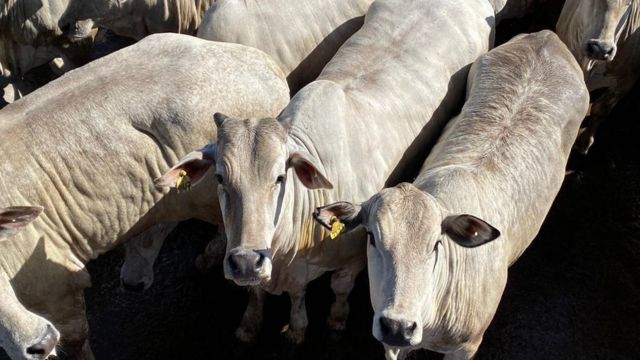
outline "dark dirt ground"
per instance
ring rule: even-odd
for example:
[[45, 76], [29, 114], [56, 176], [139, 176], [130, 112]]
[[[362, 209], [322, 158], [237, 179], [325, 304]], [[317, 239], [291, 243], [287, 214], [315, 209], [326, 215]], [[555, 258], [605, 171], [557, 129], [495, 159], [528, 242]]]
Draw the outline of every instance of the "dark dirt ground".
[[[510, 277], [498, 311], [476, 356], [477, 360], [498, 359], [640, 359], [640, 179], [640, 85], [617, 108], [609, 121], [601, 129], [588, 157], [573, 159], [579, 170], [566, 181], [538, 237], [517, 263], [510, 270]], [[89, 263], [94, 286], [86, 291], [92, 346], [98, 360], [149, 359], [282, 359], [383, 359], [382, 348], [371, 336], [372, 312], [369, 301], [366, 273], [361, 274], [350, 300], [352, 310], [347, 332], [340, 341], [330, 340], [323, 325], [333, 298], [326, 276], [310, 285], [307, 297], [309, 324], [306, 344], [296, 350], [286, 347], [279, 333], [288, 320], [288, 300], [286, 296], [268, 297], [265, 324], [258, 343], [249, 349], [234, 342], [233, 333], [240, 320], [247, 298], [247, 291], [225, 280], [219, 267], [206, 274], [199, 273], [192, 264], [214, 232], [214, 227], [197, 221], [189, 221], [181, 224], [169, 237], [156, 264], [156, 281], [149, 290], [140, 294], [122, 292], [119, 283], [119, 269], [125, 252], [119, 248]], [[555, 6], [537, 13], [533, 18], [539, 26], [532, 26], [530, 21], [514, 21], [501, 25], [497, 39], [508, 39], [507, 33], [536, 30], [554, 23]], [[440, 359], [441, 355], [417, 350], [410, 359]]]

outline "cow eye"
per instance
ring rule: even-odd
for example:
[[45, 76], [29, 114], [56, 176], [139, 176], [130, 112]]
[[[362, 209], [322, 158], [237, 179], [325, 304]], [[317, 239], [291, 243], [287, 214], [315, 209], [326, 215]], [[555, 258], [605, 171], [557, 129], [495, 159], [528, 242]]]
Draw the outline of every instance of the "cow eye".
[[437, 251], [439, 246], [443, 243], [441, 242], [443, 241], [440, 240], [436, 241], [436, 242], [434, 246], [433, 251]]
[[218, 174], [215, 174], [216, 179], [219, 184], [221, 185], [225, 184], [224, 183], [222, 175]]
[[373, 233], [369, 231], [367, 232], [367, 236], [369, 244], [375, 248], [376, 247], [375, 243], [375, 239]]
[[276, 180], [276, 184], [282, 184], [284, 182], [285, 178], [285, 176], [283, 175], [279, 175], [281, 176], [278, 176]]

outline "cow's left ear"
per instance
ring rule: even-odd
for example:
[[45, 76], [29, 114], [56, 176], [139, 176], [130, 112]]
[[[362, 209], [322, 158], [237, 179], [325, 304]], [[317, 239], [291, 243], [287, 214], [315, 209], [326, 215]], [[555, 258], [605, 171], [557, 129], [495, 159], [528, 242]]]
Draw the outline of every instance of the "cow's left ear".
[[167, 187], [172, 188], [177, 187], [180, 191], [182, 181], [183, 183], [186, 176], [189, 184], [186, 188], [199, 182], [211, 166], [215, 165], [215, 151], [216, 147], [215, 142], [207, 145], [203, 148], [192, 152], [188, 154], [162, 176], [154, 180], [155, 186], [159, 188]]
[[465, 215], [447, 216], [442, 223], [442, 231], [458, 244], [462, 246], [471, 248], [479, 246], [498, 238], [501, 232], [483, 220], [474, 216], [465, 214]]
[[338, 220], [346, 225], [344, 231], [350, 231], [362, 223], [362, 217], [361, 212], [363, 208], [359, 205], [353, 204], [349, 202], [337, 202], [326, 206], [316, 208], [313, 214], [315, 220], [326, 228], [331, 230], [333, 223]]
[[287, 167], [293, 167], [298, 177], [305, 186], [310, 189], [333, 189], [333, 185], [318, 169], [318, 165], [314, 158], [305, 150], [289, 142], [287, 145], [289, 153], [289, 157], [287, 163]]
[[0, 209], [0, 241], [4, 240], [16, 234], [24, 227], [37, 218], [43, 210], [43, 208], [39, 206], [18, 206], [16, 207], [9, 207]]

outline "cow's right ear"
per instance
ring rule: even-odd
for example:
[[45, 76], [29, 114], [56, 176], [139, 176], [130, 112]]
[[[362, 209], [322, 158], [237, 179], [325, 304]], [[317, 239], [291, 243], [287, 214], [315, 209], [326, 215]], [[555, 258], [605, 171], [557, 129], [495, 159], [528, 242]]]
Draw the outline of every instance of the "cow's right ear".
[[43, 208], [39, 206], [17, 206], [15, 207], [9, 207], [0, 209], [0, 241], [4, 240], [16, 234], [24, 227], [37, 218], [43, 210]]
[[183, 182], [187, 182], [188, 186], [197, 184], [202, 179], [204, 175], [215, 162], [215, 154], [216, 144], [209, 144], [203, 148], [192, 152], [188, 154], [162, 176], [154, 180], [155, 186], [159, 188], [167, 187], [180, 189]]
[[313, 214], [315, 220], [326, 228], [331, 230], [333, 223], [337, 220], [344, 223], [345, 227], [344, 231], [350, 231], [362, 223], [362, 206], [347, 202], [337, 202], [326, 206], [316, 208]]

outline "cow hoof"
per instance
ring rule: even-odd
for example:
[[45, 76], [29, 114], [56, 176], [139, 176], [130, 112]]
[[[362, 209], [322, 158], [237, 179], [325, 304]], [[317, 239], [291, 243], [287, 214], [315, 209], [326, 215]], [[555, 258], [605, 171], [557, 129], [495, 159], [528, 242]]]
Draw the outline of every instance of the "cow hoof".
[[289, 326], [290, 325], [286, 325], [284, 329], [283, 328], [284, 337], [289, 343], [295, 345], [299, 345], [303, 343], [304, 342], [305, 334], [305, 329], [294, 329]]

